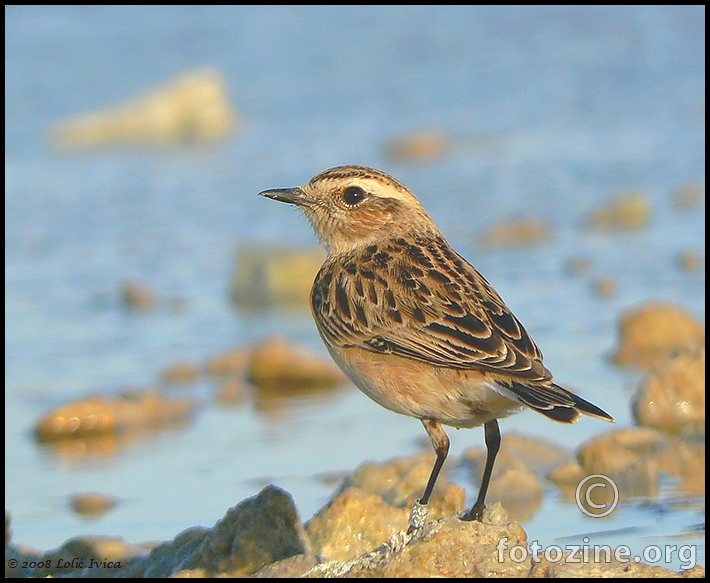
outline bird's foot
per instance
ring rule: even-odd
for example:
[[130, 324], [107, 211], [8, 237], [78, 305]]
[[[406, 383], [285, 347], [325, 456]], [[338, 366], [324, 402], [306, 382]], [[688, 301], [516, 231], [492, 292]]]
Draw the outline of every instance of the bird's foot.
[[458, 518], [464, 521], [473, 521], [482, 522], [483, 512], [486, 506], [482, 504], [481, 505], [475, 504], [474, 506]]

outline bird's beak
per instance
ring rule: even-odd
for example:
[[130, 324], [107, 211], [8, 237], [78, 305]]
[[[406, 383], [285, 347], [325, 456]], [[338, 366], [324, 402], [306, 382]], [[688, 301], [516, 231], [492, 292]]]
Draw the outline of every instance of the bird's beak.
[[299, 187], [292, 188], [272, 189], [260, 192], [259, 195], [282, 202], [302, 206], [307, 204], [309, 200], [304, 191]]

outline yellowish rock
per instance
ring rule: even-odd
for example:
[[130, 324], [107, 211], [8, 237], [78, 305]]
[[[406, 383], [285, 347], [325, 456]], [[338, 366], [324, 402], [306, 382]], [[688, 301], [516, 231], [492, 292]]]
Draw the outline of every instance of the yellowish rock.
[[216, 354], [209, 358], [206, 365], [206, 371], [210, 374], [216, 376], [226, 376], [242, 374], [246, 369], [248, 363], [252, 356], [252, 348], [244, 347]]
[[651, 215], [651, 205], [647, 195], [639, 191], [621, 192], [613, 197], [602, 206], [592, 211], [587, 218], [587, 223], [594, 228], [602, 230], [629, 229], [644, 227], [649, 223]]
[[673, 198], [675, 206], [682, 208], [696, 208], [704, 206], [705, 200], [705, 187], [704, 183], [688, 183], [680, 186], [673, 192]]
[[654, 427], [666, 432], [697, 436], [703, 436], [705, 432], [705, 351], [704, 346], [694, 350], [686, 350], [667, 360], [654, 369], [642, 380], [640, 389], [633, 403], [634, 417], [639, 424]]
[[315, 277], [325, 258], [325, 253], [320, 249], [295, 250], [290, 248], [255, 248], [247, 247], [240, 250], [231, 286], [231, 297], [239, 307], [248, 309], [278, 305], [291, 306], [308, 309], [310, 292]]
[[120, 289], [120, 299], [124, 306], [130, 310], [134, 310], [139, 311], [152, 309], [157, 305], [158, 301], [156, 293], [145, 284], [135, 279], [128, 279], [122, 282]]
[[441, 158], [450, 151], [451, 147], [450, 139], [442, 132], [429, 130], [422, 131], [399, 137], [391, 140], [385, 146], [385, 153], [387, 157], [395, 161], [402, 162], [411, 162], [433, 160]]
[[36, 438], [42, 443], [71, 439], [83, 439], [109, 435], [121, 434], [132, 431], [185, 421], [194, 409], [194, 403], [187, 399], [166, 399], [154, 391], [129, 392], [118, 397], [104, 396], [96, 396], [73, 402], [60, 406], [46, 414], [38, 423], [35, 429]]
[[619, 345], [612, 359], [618, 364], [624, 366], [634, 366], [648, 369], [660, 363], [675, 353], [687, 349], [692, 349], [704, 343], [705, 339], [704, 326], [692, 315], [682, 308], [670, 304], [651, 302], [623, 313], [618, 324], [619, 334]]
[[198, 365], [191, 362], [184, 361], [172, 364], [163, 370], [160, 374], [161, 381], [165, 383], [186, 383], [191, 382], [198, 378], [200, 373], [200, 369]]
[[696, 252], [689, 249], [685, 249], [678, 254], [677, 259], [678, 266], [684, 271], [689, 272], [695, 272], [699, 270], [701, 261], [700, 255]]
[[596, 295], [603, 298], [607, 298], [616, 294], [617, 288], [616, 280], [610, 276], [600, 276], [593, 281], [593, 288]]
[[74, 512], [80, 515], [95, 517], [103, 515], [113, 508], [116, 504], [116, 499], [111, 496], [102, 493], [94, 492], [84, 492], [86, 493], [75, 494], [70, 497], [70, 504]]
[[[621, 498], [626, 499], [633, 497], [656, 497], [659, 491], [659, 457], [668, 446], [670, 440], [660, 432], [650, 428], [632, 427], [611, 430], [583, 444], [577, 452], [577, 460], [588, 475], [599, 474], [611, 478], [617, 487]], [[604, 488], [596, 488], [595, 494], [611, 494], [611, 490], [606, 484]]]
[[408, 525], [409, 510], [395, 508], [388, 504], [379, 496], [354, 488], [348, 488], [322, 509], [306, 524], [306, 530], [311, 540], [314, 552], [329, 560], [343, 561], [352, 559], [377, 547], [396, 533], [405, 530]]
[[227, 96], [226, 83], [221, 74], [210, 68], [185, 73], [121, 105], [85, 114], [58, 123], [50, 129], [50, 141], [58, 150], [85, 149], [119, 143], [138, 144], [163, 144], [179, 142], [215, 141], [231, 135], [238, 126], [238, 115]]
[[254, 349], [248, 368], [248, 380], [259, 388], [282, 388], [287, 392], [292, 389], [303, 387], [332, 387], [345, 383], [347, 379], [340, 369], [332, 362], [311, 354], [290, 344], [286, 339], [277, 336], [268, 339]]
[[516, 247], [527, 246], [542, 243], [552, 238], [553, 231], [551, 227], [540, 219], [529, 217], [530, 218], [508, 219], [504, 220], [486, 229], [479, 237], [479, 241], [481, 245], [487, 248]]

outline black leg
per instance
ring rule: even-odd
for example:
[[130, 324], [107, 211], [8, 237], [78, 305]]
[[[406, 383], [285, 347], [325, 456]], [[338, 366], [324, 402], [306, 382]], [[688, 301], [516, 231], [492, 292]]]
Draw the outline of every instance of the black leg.
[[415, 502], [410, 515], [410, 525], [407, 532], [410, 534], [421, 527], [425, 523], [427, 511], [426, 507], [432, 494], [437, 479], [448, 454], [450, 444], [449, 439], [441, 424], [434, 420], [428, 419], [421, 419], [422, 422], [429, 436], [436, 455], [436, 459], [427, 484], [422, 497]]
[[501, 437], [499, 426], [497, 420], [493, 420], [485, 423], [484, 427], [485, 435], [485, 441], [487, 448], [487, 456], [485, 468], [478, 496], [476, 501], [472, 508], [461, 517], [462, 520], [473, 521], [481, 521], [484, 508], [485, 497], [488, 489], [495, 460], [500, 447]]

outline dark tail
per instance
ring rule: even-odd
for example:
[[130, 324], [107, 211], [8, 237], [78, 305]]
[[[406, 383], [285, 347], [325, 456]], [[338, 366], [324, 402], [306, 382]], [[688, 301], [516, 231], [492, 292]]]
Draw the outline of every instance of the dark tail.
[[521, 403], [556, 421], [564, 423], [573, 423], [579, 420], [581, 413], [614, 422], [613, 417], [595, 405], [553, 383], [545, 385], [534, 385], [515, 383], [507, 387], [518, 399]]

